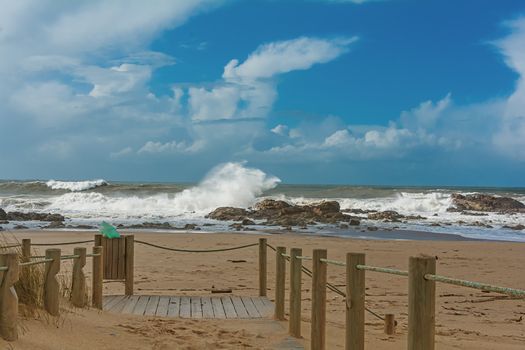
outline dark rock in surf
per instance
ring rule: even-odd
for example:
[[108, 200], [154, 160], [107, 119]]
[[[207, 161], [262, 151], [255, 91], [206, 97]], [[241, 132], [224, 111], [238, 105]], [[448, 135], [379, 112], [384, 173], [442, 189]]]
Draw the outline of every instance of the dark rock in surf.
[[1, 207], [0, 209], [0, 221], [4, 221], [7, 220], [7, 214]]
[[15, 230], [28, 229], [28, 227], [23, 225], [18, 225], [14, 226], [14, 228]]
[[223, 220], [221, 221], [227, 220], [240, 221], [247, 217], [251, 213], [246, 210], [241, 208], [227, 207], [220, 207], [211, 212], [205, 217], [208, 218], [218, 220]]
[[65, 220], [64, 216], [60, 214], [42, 213], [36, 213], [28, 212], [30, 213], [16, 212], [8, 212], [7, 215], [7, 220], [16, 221], [42, 221], [53, 222], [57, 221], [60, 222]]
[[393, 222], [399, 222], [401, 218], [405, 218], [405, 216], [398, 213], [399, 212], [393, 211], [382, 211], [384, 212], [370, 213], [368, 215], [368, 219], [373, 220], [385, 220]]
[[360, 221], [356, 219], [350, 219], [349, 224], [349, 225], [354, 226], [358, 226], [360, 225]]
[[505, 228], [515, 230], [523, 230], [525, 229], [525, 225], [519, 224], [518, 224], [514, 226], [506, 225], [504, 225], [503, 228]]
[[52, 221], [50, 224], [42, 228], [46, 229], [50, 229], [65, 228], [65, 226], [63, 222], [61, 221]]
[[198, 224], [188, 223], [190, 224], [186, 224], [183, 229], [186, 230], [200, 230], [200, 228], [196, 225]]
[[509, 197], [502, 197], [483, 194], [462, 195], [456, 193], [452, 195], [454, 207], [448, 208], [452, 211], [463, 211], [468, 210], [472, 211], [499, 212], [525, 212], [525, 204], [521, 203], [521, 202]]
[[243, 219], [241, 224], [244, 225], [255, 225], [257, 224], [253, 221], [249, 219], [245, 218], [246, 219]]

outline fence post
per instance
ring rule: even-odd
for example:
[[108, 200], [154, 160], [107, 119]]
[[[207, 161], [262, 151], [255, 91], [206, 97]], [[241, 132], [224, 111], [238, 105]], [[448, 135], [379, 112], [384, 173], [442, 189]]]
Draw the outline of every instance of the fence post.
[[129, 296], [133, 295], [134, 275], [134, 235], [129, 235], [125, 237], [125, 277], [125, 295]]
[[289, 330], [290, 335], [298, 338], [301, 337], [301, 288], [302, 260], [295, 257], [302, 255], [302, 249], [298, 248], [292, 248], [290, 252], [290, 296], [289, 301], [290, 305]]
[[103, 292], [103, 246], [94, 246], [92, 250], [93, 254], [97, 254], [99, 256], [93, 256], [92, 261], [93, 266], [92, 268], [93, 272], [92, 281], [92, 306], [101, 310], [102, 310], [103, 306], [103, 300], [102, 296]]
[[4, 272], [0, 287], [0, 336], [7, 341], [13, 341], [18, 339], [18, 298], [15, 290], [13, 284], [18, 281], [19, 269], [18, 255], [15, 253], [0, 254], [0, 266], [7, 266], [8, 270]]
[[281, 255], [286, 253], [286, 247], [276, 247], [276, 272], [275, 303], [275, 318], [278, 320], [285, 320], [284, 303], [285, 305], [285, 284], [286, 266], [286, 262], [285, 257]]
[[312, 285], [312, 296], [311, 325], [311, 350], [324, 350], [325, 348], [326, 311], [326, 290], [327, 268], [327, 264], [320, 261], [320, 259], [327, 259], [327, 249], [313, 249], [313, 254]]
[[22, 262], [27, 262], [30, 260], [31, 254], [31, 239], [22, 239]]
[[395, 333], [395, 329], [396, 323], [394, 314], [385, 314], [384, 325], [384, 330], [385, 334], [390, 335], [396, 334]]
[[357, 269], [357, 265], [365, 265], [365, 254], [361, 253], [347, 253], [346, 258], [346, 326], [345, 324], [346, 331], [345, 350], [364, 350], [365, 314], [365, 271]]
[[86, 263], [86, 247], [78, 247], [74, 249], [74, 255], [78, 255], [80, 257], [76, 259], [75, 258], [73, 264], [72, 281], [72, 285], [71, 300], [73, 305], [77, 307], [84, 307], [86, 303], [86, 290], [85, 275], [83, 269]]
[[267, 238], [260, 238], [259, 241], [259, 296], [267, 296]]
[[435, 274], [436, 270], [435, 257], [422, 256], [418, 257], [409, 257], [408, 303], [408, 350], [434, 350], [435, 325], [435, 282], [424, 279], [425, 274]]
[[59, 296], [60, 292], [59, 288], [59, 284], [56, 278], [56, 274], [60, 271], [60, 264], [61, 250], [56, 248], [46, 249], [45, 255], [46, 259], [52, 259], [52, 261], [48, 261], [45, 263], [44, 300], [44, 307], [48, 313], [54, 316], [59, 316]]

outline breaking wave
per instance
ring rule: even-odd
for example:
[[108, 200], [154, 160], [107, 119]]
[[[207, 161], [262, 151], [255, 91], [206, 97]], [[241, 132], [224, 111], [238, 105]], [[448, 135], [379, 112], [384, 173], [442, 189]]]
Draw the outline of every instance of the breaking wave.
[[46, 182], [46, 186], [54, 190], [65, 190], [73, 192], [77, 192], [84, 191], [98, 187], [108, 185], [108, 182], [102, 179], [97, 180], [79, 181], [74, 181], [70, 182], [50, 180]]

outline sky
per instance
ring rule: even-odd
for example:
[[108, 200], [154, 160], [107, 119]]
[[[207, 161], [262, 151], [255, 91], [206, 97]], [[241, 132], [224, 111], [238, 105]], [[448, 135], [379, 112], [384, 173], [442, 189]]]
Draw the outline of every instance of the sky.
[[285, 183], [379, 185], [480, 186], [525, 187], [525, 2], [518, 0], [180, 0], [93, 0], [0, 0], [0, 179], [51, 179], [74, 180], [101, 178], [118, 181], [196, 182], [218, 164], [239, 161], [278, 177]]

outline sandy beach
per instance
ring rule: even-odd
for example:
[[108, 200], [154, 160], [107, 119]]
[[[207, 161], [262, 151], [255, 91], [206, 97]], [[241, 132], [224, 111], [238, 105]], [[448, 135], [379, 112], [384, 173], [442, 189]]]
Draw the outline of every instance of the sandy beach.
[[[36, 320], [22, 320], [23, 330], [20, 340], [9, 345], [4, 342], [0, 344], [18, 349], [68, 349], [75, 345], [79, 349], [97, 348], [110, 349], [125, 347], [131, 349], [238, 349], [247, 348], [266, 349], [279, 348], [287, 336], [287, 323], [258, 320], [232, 321], [166, 319], [112, 314], [91, 310], [65, 309], [59, 321], [44, 316]], [[304, 255], [310, 255], [313, 248], [326, 248], [330, 259], [343, 260], [346, 252], [364, 252], [369, 265], [407, 269], [409, 256], [423, 254], [438, 256], [437, 271], [443, 275], [517, 288], [525, 288], [525, 276], [521, 268], [525, 265], [525, 245], [520, 243], [465, 241], [414, 241], [364, 240], [284, 234], [264, 236], [272, 246], [301, 247]], [[257, 247], [228, 252], [203, 254], [170, 252], [135, 243], [135, 293], [151, 295], [209, 295], [211, 287], [232, 289], [235, 295], [256, 296], [258, 292]], [[436, 321], [436, 341], [438, 349], [522, 349], [525, 338], [525, 301], [450, 285], [437, 284]], [[406, 347], [407, 323], [407, 279], [402, 277], [368, 272], [366, 276], [366, 301], [369, 308], [380, 314], [393, 313], [399, 322], [395, 336], [384, 335], [382, 321], [366, 313], [366, 347], [372, 349], [402, 349]], [[253, 243], [263, 235], [224, 233], [171, 233], [133, 232], [135, 238], [160, 245], [181, 248], [218, 248]], [[344, 349], [344, 306], [342, 297], [327, 291], [327, 349]], [[94, 232], [81, 232], [19, 231], [11, 234], [18, 239], [31, 238], [34, 243], [83, 240], [93, 237]], [[303, 276], [302, 342], [308, 350], [310, 315], [310, 278]], [[344, 268], [329, 265], [328, 281], [344, 289]], [[273, 300], [275, 260], [273, 251], [269, 250], [268, 269], [268, 297]], [[103, 294], [123, 294], [123, 286], [119, 283], [106, 283]], [[63, 246], [63, 255], [72, 252], [73, 246]], [[68, 263], [62, 263], [63, 271], [68, 271]], [[4, 232], [4, 236], [10, 239], [11, 233]], [[85, 266], [89, 276], [89, 263]]]

